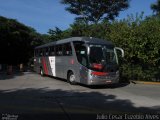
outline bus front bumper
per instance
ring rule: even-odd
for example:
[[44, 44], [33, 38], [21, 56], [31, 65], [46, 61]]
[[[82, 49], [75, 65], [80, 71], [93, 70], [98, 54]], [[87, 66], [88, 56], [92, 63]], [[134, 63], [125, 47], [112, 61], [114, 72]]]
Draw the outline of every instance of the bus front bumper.
[[102, 76], [104, 77], [100, 76], [102, 77], [97, 76], [93, 76], [89, 79], [88, 84], [89, 85], [103, 85], [107, 84], [105, 85], [110, 84], [115, 84], [119, 82], [119, 76], [115, 75], [116, 76]]

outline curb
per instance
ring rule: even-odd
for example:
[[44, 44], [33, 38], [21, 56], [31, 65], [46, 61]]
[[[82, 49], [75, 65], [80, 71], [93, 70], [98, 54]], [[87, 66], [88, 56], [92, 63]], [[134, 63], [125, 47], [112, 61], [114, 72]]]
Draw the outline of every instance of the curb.
[[160, 82], [152, 82], [140, 81], [130, 81], [131, 83], [136, 84], [142, 84], [155, 85], [160, 85]]

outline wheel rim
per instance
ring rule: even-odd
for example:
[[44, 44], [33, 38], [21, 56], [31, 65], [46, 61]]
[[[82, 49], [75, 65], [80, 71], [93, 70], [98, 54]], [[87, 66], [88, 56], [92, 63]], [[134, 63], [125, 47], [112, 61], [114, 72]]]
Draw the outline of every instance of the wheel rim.
[[75, 81], [75, 77], [72, 73], [72, 75], [70, 75], [70, 82], [74, 82]]

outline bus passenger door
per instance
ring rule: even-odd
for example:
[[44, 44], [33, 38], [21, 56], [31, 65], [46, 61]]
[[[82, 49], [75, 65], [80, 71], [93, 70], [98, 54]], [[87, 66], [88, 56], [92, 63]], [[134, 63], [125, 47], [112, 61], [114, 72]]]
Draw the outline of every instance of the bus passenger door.
[[80, 68], [80, 82], [86, 84], [88, 79], [88, 70], [85, 66], [81, 65]]
[[49, 57], [49, 59], [51, 70], [53, 76], [56, 76], [56, 72], [55, 68], [56, 70], [55, 65], [55, 56], [51, 56], [53, 57]]
[[82, 83], [86, 84], [87, 83], [88, 75], [88, 67], [87, 69], [88, 63], [87, 48], [87, 46], [81, 43], [76, 43], [74, 44], [77, 58], [79, 65], [78, 67], [80, 75], [79, 73], [80, 81], [80, 83]]

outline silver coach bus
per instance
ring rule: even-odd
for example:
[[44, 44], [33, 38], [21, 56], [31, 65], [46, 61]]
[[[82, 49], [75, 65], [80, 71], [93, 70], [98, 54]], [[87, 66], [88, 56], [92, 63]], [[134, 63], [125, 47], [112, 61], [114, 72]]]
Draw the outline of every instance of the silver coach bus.
[[124, 56], [124, 52], [123, 49], [114, 46], [112, 42], [96, 38], [88, 37], [73, 37], [71, 38], [65, 39], [39, 46], [35, 48], [34, 69], [37, 73], [40, 73], [43, 77], [43, 75], [47, 75], [65, 79], [71, 84], [80, 83], [88, 85], [98, 85], [109, 84], [118, 83], [119, 81], [119, 70], [118, 63], [117, 50], [120, 50], [122, 54], [122, 58]]

